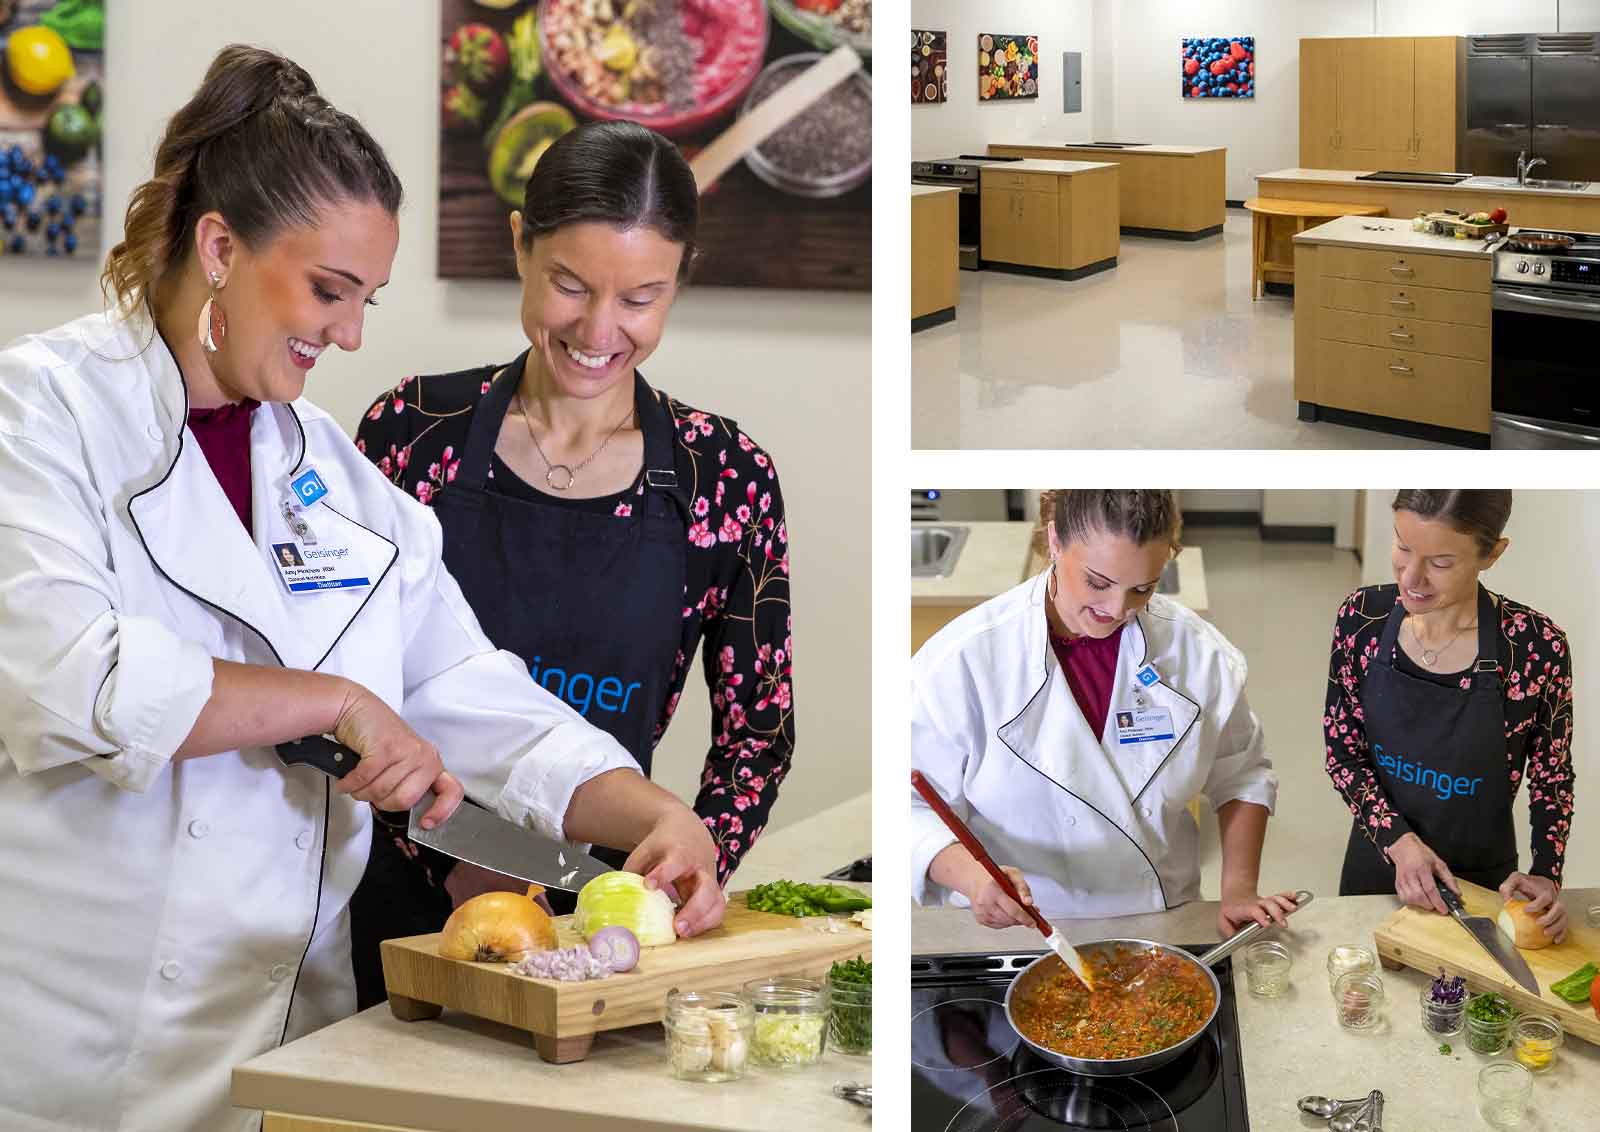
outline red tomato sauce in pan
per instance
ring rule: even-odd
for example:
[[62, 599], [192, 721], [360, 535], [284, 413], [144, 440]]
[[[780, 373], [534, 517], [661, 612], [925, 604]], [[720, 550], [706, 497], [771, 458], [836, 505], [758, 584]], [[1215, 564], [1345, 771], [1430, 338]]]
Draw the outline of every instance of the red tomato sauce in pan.
[[1097, 989], [1091, 994], [1058, 958], [1033, 990], [1013, 999], [1013, 1016], [1020, 1032], [1035, 1044], [1069, 1056], [1090, 1059], [1120, 1059], [1152, 1054], [1180, 1042], [1203, 1028], [1212, 1014], [1215, 1000], [1210, 982], [1197, 965], [1167, 952], [1158, 953], [1152, 962], [1150, 951], [1119, 947], [1105, 951], [1087, 952], [1083, 957]]

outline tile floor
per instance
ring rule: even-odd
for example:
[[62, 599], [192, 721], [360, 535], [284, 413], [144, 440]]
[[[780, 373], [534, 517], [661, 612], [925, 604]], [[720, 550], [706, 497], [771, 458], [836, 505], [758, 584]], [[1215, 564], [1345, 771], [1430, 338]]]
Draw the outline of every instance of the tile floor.
[[[1278, 808], [1269, 826], [1261, 874], [1262, 891], [1307, 889], [1319, 895], [1336, 895], [1338, 878], [1351, 816], [1324, 773], [1320, 723], [1325, 693], [1331, 628], [1339, 602], [1360, 583], [1360, 568], [1353, 553], [1322, 544], [1264, 542], [1249, 529], [1192, 527], [1185, 531], [1186, 543], [1204, 548], [1211, 621], [1245, 654], [1249, 665], [1248, 697], [1265, 730], [1267, 748], [1280, 781]], [[1214, 815], [1202, 805], [1202, 894], [1212, 900], [1219, 892], [1220, 859]], [[1567, 886], [1600, 886], [1600, 862], [1585, 863], [1569, 856], [1566, 867]], [[1516, 803], [1518, 842], [1526, 868], [1529, 842], [1526, 793]]]
[[1230, 209], [1222, 236], [1194, 243], [1124, 236], [1117, 268], [1069, 283], [993, 271], [961, 272], [957, 321], [912, 335], [912, 445], [917, 448], [1228, 448], [1424, 448], [1438, 445], [1361, 429], [1298, 421], [1293, 387], [1293, 301], [1276, 295], [1250, 302], [1251, 231], [1249, 214]]

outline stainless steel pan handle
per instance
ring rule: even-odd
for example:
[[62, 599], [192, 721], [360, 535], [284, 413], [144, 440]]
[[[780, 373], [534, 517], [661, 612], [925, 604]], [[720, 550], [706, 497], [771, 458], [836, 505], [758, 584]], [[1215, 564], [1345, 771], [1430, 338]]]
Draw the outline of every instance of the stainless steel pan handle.
[[[1211, 966], [1232, 954], [1268, 929], [1259, 923], [1252, 923], [1239, 931], [1232, 937], [1201, 955], [1198, 961], [1204, 966]], [[1302, 909], [1314, 899], [1313, 893], [1302, 890], [1295, 893], [1296, 911]]]

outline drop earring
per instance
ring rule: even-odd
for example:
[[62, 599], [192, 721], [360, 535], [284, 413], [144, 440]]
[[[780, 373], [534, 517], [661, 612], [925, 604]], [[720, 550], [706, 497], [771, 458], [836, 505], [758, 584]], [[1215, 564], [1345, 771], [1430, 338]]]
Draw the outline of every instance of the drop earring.
[[211, 294], [201, 308], [197, 326], [197, 338], [208, 354], [216, 353], [225, 339], [227, 327], [225, 314], [216, 301], [216, 295], [224, 285], [216, 272], [211, 272], [208, 277], [211, 284]]

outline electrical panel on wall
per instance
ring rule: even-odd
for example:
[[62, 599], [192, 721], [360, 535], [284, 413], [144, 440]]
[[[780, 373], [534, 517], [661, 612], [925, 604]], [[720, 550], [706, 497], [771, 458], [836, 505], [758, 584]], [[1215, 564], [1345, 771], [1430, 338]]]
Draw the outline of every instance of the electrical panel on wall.
[[1082, 52], [1064, 52], [1063, 57], [1063, 73], [1064, 113], [1082, 112]]

